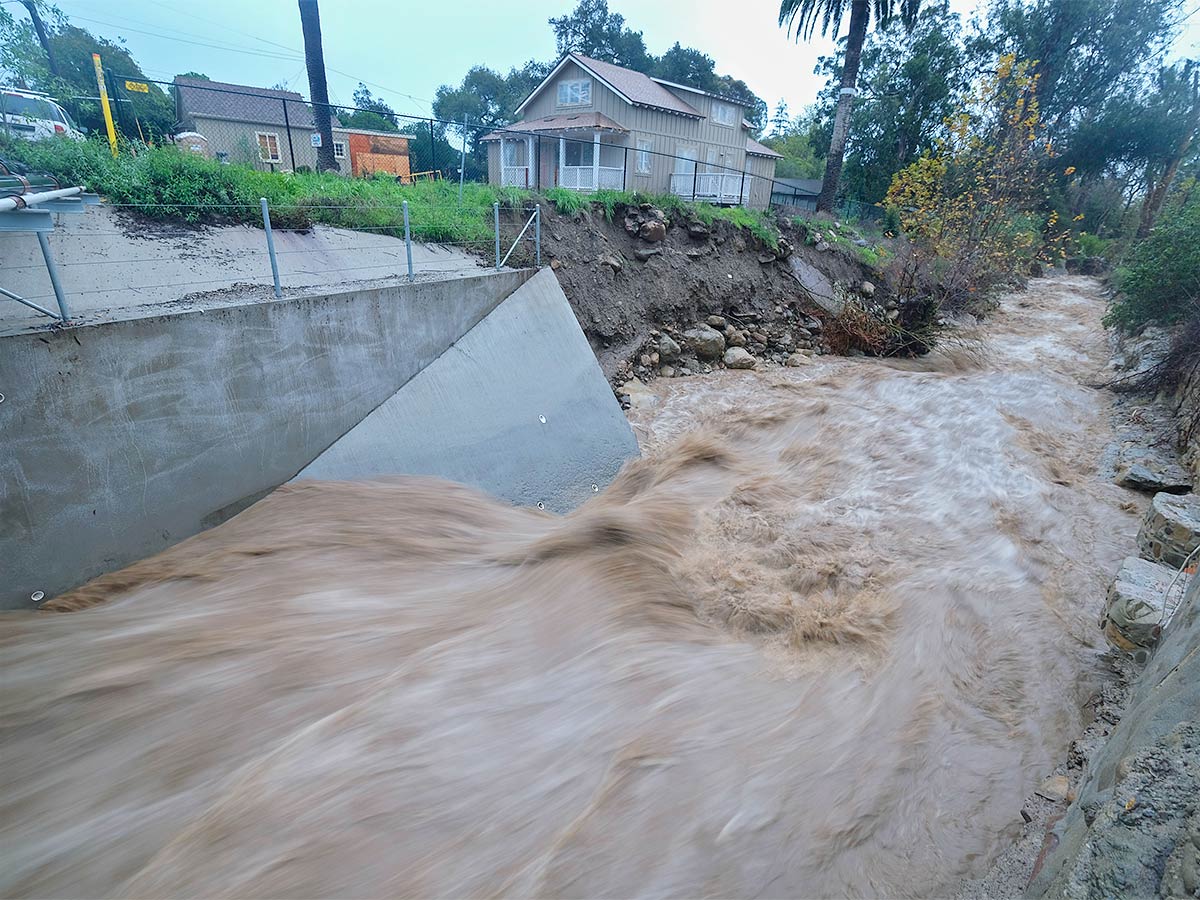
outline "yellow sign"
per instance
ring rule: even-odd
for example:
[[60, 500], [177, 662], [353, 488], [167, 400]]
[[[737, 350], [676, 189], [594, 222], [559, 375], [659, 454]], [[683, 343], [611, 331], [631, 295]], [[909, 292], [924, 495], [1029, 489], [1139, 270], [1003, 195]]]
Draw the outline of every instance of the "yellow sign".
[[117, 143], [116, 134], [107, 93], [100, 54], [92, 53], [102, 110], [104, 115], [110, 148], [113, 156], [117, 157]]
[[125, 89], [128, 91], [144, 93], [149, 93], [149, 83], [126, 80], [125, 83]]

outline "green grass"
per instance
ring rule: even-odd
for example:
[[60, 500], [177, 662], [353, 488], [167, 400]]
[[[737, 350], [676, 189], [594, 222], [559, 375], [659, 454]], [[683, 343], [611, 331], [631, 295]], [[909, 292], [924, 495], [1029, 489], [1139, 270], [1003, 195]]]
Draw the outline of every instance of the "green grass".
[[392, 177], [352, 178], [326, 173], [283, 174], [259, 171], [244, 165], [227, 165], [169, 147], [121, 153], [114, 159], [103, 140], [30, 142], [15, 140], [0, 143], [0, 157], [101, 194], [109, 203], [126, 205], [145, 217], [199, 222], [261, 224], [260, 197], [268, 200], [274, 226], [303, 229], [315, 222], [394, 235], [403, 235], [403, 202], [408, 201], [412, 235], [430, 241], [480, 241], [492, 239], [492, 204], [511, 208], [529, 205], [530, 192], [475, 183], [465, 184], [460, 204], [457, 182], [442, 181], [400, 185]]
[[816, 244], [818, 234], [829, 244], [839, 250], [842, 254], [856, 259], [863, 265], [876, 271], [888, 259], [889, 255], [887, 248], [881, 244], [870, 244], [862, 246], [856, 241], [869, 239], [852, 224], [802, 216], [793, 216], [792, 221], [793, 225], [804, 232], [809, 243]]
[[[457, 182], [442, 181], [400, 185], [392, 177], [350, 178], [335, 174], [262, 172], [245, 165], [224, 164], [170, 147], [137, 150], [124, 149], [115, 159], [102, 139], [79, 142], [60, 140], [33, 142], [0, 139], [0, 157], [99, 193], [111, 204], [126, 205], [145, 217], [201, 223], [242, 223], [261, 226], [260, 197], [268, 200], [273, 226], [300, 229], [319, 223], [395, 235], [403, 235], [402, 203], [407, 201], [412, 234], [422, 240], [468, 242], [492, 240], [492, 204], [511, 209], [529, 207], [535, 196], [529, 191], [467, 182], [459, 203]], [[554, 187], [541, 194], [561, 214], [571, 215], [585, 208], [598, 208], [611, 223], [619, 208], [649, 203], [663, 210], [671, 221], [695, 218], [709, 226], [720, 219], [746, 231], [776, 249], [779, 236], [769, 212], [689, 202], [673, 195], [649, 195], [636, 192], [603, 190], [590, 194]]]

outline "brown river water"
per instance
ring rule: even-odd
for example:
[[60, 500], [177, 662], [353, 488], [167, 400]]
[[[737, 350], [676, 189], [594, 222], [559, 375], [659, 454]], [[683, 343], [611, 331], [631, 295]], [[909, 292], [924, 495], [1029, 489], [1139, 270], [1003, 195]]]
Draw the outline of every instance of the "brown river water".
[[1056, 277], [1007, 298], [986, 325], [921, 361], [822, 359], [805, 368], [656, 381], [657, 404], [630, 413], [646, 457], [629, 465], [610, 488], [567, 517], [503, 505], [462, 487], [423, 478], [368, 484], [307, 483], [284, 488], [228, 523], [50, 604], [78, 612], [10, 614], [0, 620], [0, 896], [732, 896], [941, 896], [984, 868], [1014, 835], [1021, 803], [1077, 734], [1100, 643], [1095, 621], [1107, 579], [1137, 529], [1136, 507], [1105, 475], [1100, 461], [1111, 438], [1108, 395], [1089, 386], [1107, 359], [1099, 288], [1089, 279]]

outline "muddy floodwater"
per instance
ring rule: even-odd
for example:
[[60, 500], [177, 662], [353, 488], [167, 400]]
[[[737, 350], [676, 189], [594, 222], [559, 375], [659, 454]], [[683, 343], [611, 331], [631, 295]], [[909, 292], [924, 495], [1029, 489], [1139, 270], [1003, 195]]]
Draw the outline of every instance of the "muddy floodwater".
[[12, 614], [0, 619], [2, 896], [936, 896], [981, 870], [1015, 833], [1020, 805], [1077, 734], [1099, 647], [1095, 618], [1111, 573], [1137, 529], [1138, 511], [1102, 465], [1111, 436], [1108, 395], [1091, 387], [1107, 360], [1100, 291], [1090, 279], [1053, 277], [1009, 297], [986, 324], [921, 361], [820, 359], [805, 367], [657, 381], [654, 404], [630, 412], [644, 453], [605, 491], [568, 517], [508, 507], [463, 488], [428, 479], [290, 485], [226, 524], [60, 600], [77, 612]]

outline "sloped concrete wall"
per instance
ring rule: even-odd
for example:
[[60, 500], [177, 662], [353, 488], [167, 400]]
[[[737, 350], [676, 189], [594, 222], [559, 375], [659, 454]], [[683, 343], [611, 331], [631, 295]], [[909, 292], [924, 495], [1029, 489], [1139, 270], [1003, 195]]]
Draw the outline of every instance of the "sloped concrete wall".
[[0, 338], [0, 441], [0, 609], [28, 606], [36, 590], [48, 597], [160, 550], [229, 517], [295, 475], [473, 327], [530, 276], [524, 271], [489, 275], [140, 318]]
[[1200, 606], [1200, 578], [1192, 577], [1186, 595], [1132, 692], [1126, 712], [1101, 751], [1093, 758], [1076, 800], [1052, 832], [1056, 844], [1029, 888], [1030, 897], [1081, 898], [1191, 896], [1200, 878]]
[[546, 268], [518, 289], [445, 352], [303, 470], [299, 478], [360, 480], [393, 473], [432, 474], [469, 484], [515, 503], [558, 511], [570, 510], [612, 480], [622, 463], [638, 454], [637, 443], [553, 273]]

